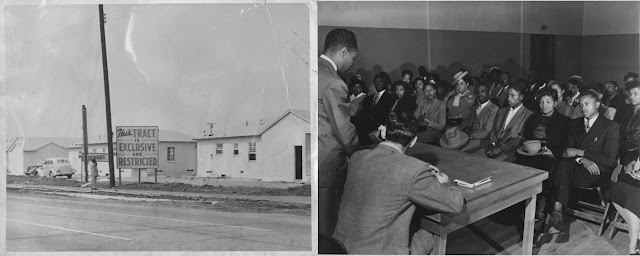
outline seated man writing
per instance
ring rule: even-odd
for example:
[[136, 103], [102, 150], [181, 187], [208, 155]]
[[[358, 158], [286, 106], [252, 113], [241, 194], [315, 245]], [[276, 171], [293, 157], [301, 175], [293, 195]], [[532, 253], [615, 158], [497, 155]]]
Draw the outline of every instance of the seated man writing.
[[568, 241], [569, 236], [568, 227], [563, 222], [562, 207], [567, 205], [570, 195], [570, 188], [591, 187], [602, 184], [608, 181], [617, 163], [619, 139], [619, 128], [618, 124], [599, 115], [598, 110], [600, 103], [597, 93], [592, 89], [580, 94], [578, 106], [581, 110], [581, 117], [569, 121], [567, 147], [562, 153], [562, 157], [555, 166], [549, 177], [549, 181], [553, 186], [549, 203], [554, 207], [551, 214], [549, 230], [538, 235], [535, 240], [535, 245], [539, 246], [551, 240], [551, 234], [558, 233], [564, 234], [555, 241], [560, 243]]
[[436, 167], [415, 158], [405, 155], [405, 151], [416, 143], [418, 122], [412, 115], [390, 113], [386, 129], [382, 131], [386, 141], [380, 143], [373, 149], [362, 150], [354, 153], [349, 161], [346, 181], [338, 216], [338, 221], [333, 237], [343, 243], [348, 253], [355, 254], [429, 254], [433, 247], [433, 235], [425, 230], [421, 229], [414, 233], [410, 233], [410, 224], [417, 204], [429, 210], [448, 213], [458, 213], [463, 209], [464, 199], [461, 191], [449, 184], [449, 178]]

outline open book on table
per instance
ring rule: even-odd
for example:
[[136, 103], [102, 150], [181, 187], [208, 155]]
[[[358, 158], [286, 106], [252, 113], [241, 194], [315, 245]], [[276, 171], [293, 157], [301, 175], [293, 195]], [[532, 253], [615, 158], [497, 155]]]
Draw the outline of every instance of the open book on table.
[[487, 178], [482, 179], [474, 183], [470, 183], [457, 179], [454, 180], [454, 183], [460, 186], [470, 188], [474, 188], [492, 181], [491, 177], [487, 177]]

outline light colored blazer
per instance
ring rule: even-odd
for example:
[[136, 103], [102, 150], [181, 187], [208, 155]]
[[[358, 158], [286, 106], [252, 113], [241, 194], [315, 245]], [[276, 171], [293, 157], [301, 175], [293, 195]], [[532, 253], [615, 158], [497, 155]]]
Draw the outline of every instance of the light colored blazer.
[[93, 177], [94, 177], [98, 176], [98, 173], [97, 164], [95, 164], [92, 162], [89, 163], [89, 168], [90, 172], [89, 175]]
[[340, 207], [337, 225], [333, 237], [343, 243], [347, 251], [351, 254], [410, 254], [410, 223], [417, 204], [434, 211], [448, 213], [457, 213], [463, 210], [464, 199], [462, 192], [451, 185], [445, 185], [438, 182], [436, 177], [427, 169], [429, 164], [413, 157], [407, 156], [390, 146], [381, 143], [376, 148], [358, 151], [349, 159], [349, 169]]
[[496, 115], [499, 108], [494, 104], [490, 101], [488, 101], [487, 105], [482, 109], [478, 115], [476, 115], [476, 109], [478, 105], [476, 105], [471, 114], [473, 119], [471, 126], [472, 131], [471, 135], [471, 139], [475, 139], [480, 140], [488, 139], [490, 133], [494, 125], [494, 120]]
[[500, 108], [497, 112], [492, 130], [490, 134], [490, 138], [489, 143], [494, 143], [498, 146], [500, 146], [502, 152], [508, 155], [514, 151], [520, 143], [522, 139], [523, 130], [525, 122], [532, 114], [532, 112], [522, 105], [504, 129], [505, 122], [511, 107]]
[[346, 169], [347, 157], [356, 149], [358, 142], [354, 126], [350, 121], [350, 106], [348, 98], [348, 87], [340, 77], [329, 62], [321, 58], [318, 58], [318, 149], [318, 186], [321, 188], [333, 188], [340, 187], [344, 180]]
[[446, 106], [444, 102], [437, 99], [435, 99], [431, 106], [427, 109], [427, 101], [424, 96], [421, 101], [418, 102], [418, 106], [415, 112], [414, 111], [414, 115], [421, 123], [425, 117], [431, 122], [431, 127], [435, 129], [440, 131], [444, 130], [446, 123]]

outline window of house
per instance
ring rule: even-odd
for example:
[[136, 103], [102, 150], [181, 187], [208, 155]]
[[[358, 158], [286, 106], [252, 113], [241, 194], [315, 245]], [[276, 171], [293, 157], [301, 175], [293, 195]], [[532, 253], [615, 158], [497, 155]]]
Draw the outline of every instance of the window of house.
[[175, 147], [168, 147], [167, 150], [167, 161], [175, 161]]
[[106, 152], [106, 148], [102, 148], [102, 153], [105, 153]]
[[98, 150], [94, 148], [93, 150], [92, 148], [92, 153], [96, 153], [97, 151]]
[[237, 156], [239, 154], [238, 143], [234, 143], [234, 156]]
[[217, 143], [216, 146], [216, 155], [222, 155], [223, 153], [223, 144], [221, 143]]
[[256, 142], [249, 142], [249, 160], [251, 161], [255, 161], [256, 159]]

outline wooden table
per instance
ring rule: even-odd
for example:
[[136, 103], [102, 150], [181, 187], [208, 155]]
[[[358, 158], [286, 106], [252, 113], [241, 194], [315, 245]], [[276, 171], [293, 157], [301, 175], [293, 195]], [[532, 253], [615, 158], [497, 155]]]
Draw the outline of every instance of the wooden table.
[[437, 214], [424, 216], [420, 223], [421, 227], [435, 234], [435, 247], [433, 253], [443, 255], [446, 249], [447, 234], [486, 217], [522, 201], [526, 201], [523, 241], [523, 255], [532, 255], [533, 236], [536, 195], [542, 191], [542, 181], [547, 179], [549, 175], [546, 171], [487, 158], [425, 144], [418, 143], [413, 147], [408, 149], [406, 154], [410, 155], [436, 166], [443, 172], [448, 175], [450, 180], [458, 179], [472, 183], [491, 175], [493, 181], [472, 189], [467, 188], [456, 185], [463, 193], [467, 203], [460, 214]]

